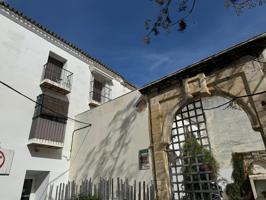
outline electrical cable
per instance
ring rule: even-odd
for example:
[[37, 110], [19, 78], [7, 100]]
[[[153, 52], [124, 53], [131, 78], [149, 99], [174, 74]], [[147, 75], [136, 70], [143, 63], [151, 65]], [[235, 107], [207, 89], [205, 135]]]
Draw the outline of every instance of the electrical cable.
[[211, 110], [219, 108], [228, 104], [236, 100], [237, 99], [247, 97], [254, 96], [262, 94], [265, 94], [266, 92], [266, 91], [263, 91], [259, 92], [251, 94], [239, 96], [234, 97], [230, 100], [220, 105], [213, 107], [207, 108], [202, 109], [204, 110]]
[[264, 64], [266, 64], [266, 62], [265, 61], [261, 61], [257, 59], [251, 59], [254, 61]]
[[[214, 107], [202, 109], [205, 110], [211, 110], [219, 108], [224, 106], [230, 103], [239, 98], [247, 97], [252, 96], [253, 96], [266, 93], [266, 91], [261, 91], [263, 92], [260, 92], [252, 94], [240, 96], [235, 97], [228, 101], [220, 105]], [[259, 59], [251, 59], [251, 60], [264, 64], [266, 64], [266, 62], [258, 60]]]
[[78, 123], [89, 125], [92, 125], [89, 123], [80, 121], [75, 119], [68, 116], [66, 116], [60, 113], [49, 108], [38, 102], [34, 100], [28, 96], [19, 91], [11, 86], [7, 84], [2, 81], [0, 81], [1, 84], [10, 89], [18, 94], [31, 101], [44, 108], [56, 114], [61, 115], [61, 116], [73, 121], [77, 122]]
[[[75, 119], [68, 116], [66, 116], [51, 109], [34, 100], [28, 96], [19, 91], [11, 86], [7, 84], [2, 81], [0, 81], [1, 84], [10, 89], [16, 93], [33, 102], [52, 112], [53, 112], [67, 118], [68, 119], [69, 119], [82, 124], [86, 124], [87, 126], [77, 129], [78, 130], [89, 127], [92, 125], [89, 123], [83, 122]], [[53, 182], [58, 179], [69, 171], [69, 169], [65, 171], [59, 175], [47, 184], [46, 188]], [[86, 138], [87, 136], [89, 134], [86, 134]], [[85, 141], [85, 138], [84, 139]]]

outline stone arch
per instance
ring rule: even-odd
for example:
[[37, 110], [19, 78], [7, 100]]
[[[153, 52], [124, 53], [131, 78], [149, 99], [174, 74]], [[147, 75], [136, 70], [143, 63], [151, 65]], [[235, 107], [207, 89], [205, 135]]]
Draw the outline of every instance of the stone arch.
[[[159, 150], [161, 154], [166, 154], [162, 157], [164, 157], [164, 162], [169, 163], [166, 153], [167, 147], [169, 146], [170, 142], [171, 131], [174, 118], [177, 112], [187, 105], [195, 100], [206, 97], [212, 97], [219, 96], [230, 100], [236, 97], [236, 95], [226, 91], [214, 88], [210, 88], [210, 94], [202, 93], [195, 95], [190, 99], [186, 94], [182, 92], [178, 95], [168, 96], [157, 101], [157, 106], [159, 109], [161, 125], [161, 132], [162, 136], [158, 144], [160, 146]], [[260, 124], [256, 115], [255, 109], [251, 105], [247, 105], [241, 98], [234, 100], [240, 108], [244, 111], [248, 118], [254, 131], [262, 132]], [[164, 184], [168, 185], [167, 188], [168, 188], [167, 192], [170, 198], [170, 190], [171, 186], [170, 179], [170, 175], [168, 171], [165, 168], [164, 180], [168, 180]], [[163, 176], [163, 172], [160, 176]]]
[[[170, 199], [170, 181], [168, 169], [167, 147], [169, 146], [170, 140], [170, 136], [173, 120], [177, 111], [181, 109], [186, 105], [196, 99], [207, 97], [220, 96], [229, 100], [233, 98], [266, 90], [266, 86], [263, 81], [265, 81], [265, 74], [260, 69], [260, 67], [252, 67], [248, 64], [234, 65], [236, 64], [215, 70], [206, 71], [207, 75], [206, 77], [203, 71], [198, 71], [199, 74], [193, 73], [184, 75], [184, 74], [175, 77], [173, 76], [161, 81], [149, 86], [149, 91], [145, 87], [145, 91], [149, 100], [151, 133], [151, 147], [153, 150], [154, 163], [156, 183], [158, 189], [157, 194], [159, 199]], [[242, 109], [248, 117], [249, 122], [254, 130], [261, 132], [264, 144], [266, 144], [266, 110], [265, 97], [266, 95], [261, 93], [259, 95], [242, 98], [237, 98], [235, 101]]]
[[[164, 120], [163, 121], [162, 133], [163, 137], [163, 143], [169, 144], [169, 140], [170, 134], [172, 127], [173, 120], [177, 112], [183, 108], [183, 107], [192, 102], [195, 100], [206, 97], [210, 97], [219, 96], [225, 98], [229, 100], [234, 99], [236, 96], [228, 92], [214, 89], [210, 90], [210, 95], [203, 94], [195, 96], [192, 98], [188, 98], [185, 96], [179, 100], [182, 100], [180, 101], [175, 104], [174, 104], [172, 108], [169, 108], [169, 110], [165, 116]], [[245, 113], [248, 117], [252, 127], [255, 131], [261, 132], [260, 127], [260, 125], [256, 115], [253, 109], [244, 102], [241, 98], [238, 98], [234, 100], [237, 104]]]

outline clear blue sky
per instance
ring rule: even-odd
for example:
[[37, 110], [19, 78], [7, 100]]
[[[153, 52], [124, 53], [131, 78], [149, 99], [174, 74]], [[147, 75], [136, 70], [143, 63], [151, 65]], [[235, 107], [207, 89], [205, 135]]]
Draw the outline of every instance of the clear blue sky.
[[5, 0], [12, 6], [50, 29], [103, 62], [122, 75], [130, 82], [138, 86], [141, 86], [215, 53], [258, 34], [266, 31], [266, 4], [260, 7], [245, 11], [241, 16], [236, 16], [233, 10], [224, 8], [224, 0], [208, 0], [198, 1], [195, 9], [189, 20], [189, 24], [187, 30], [181, 33], [173, 29], [170, 34], [164, 33], [154, 39], [150, 45], [143, 44], [143, 38], [146, 32], [143, 25], [144, 20], [148, 18], [155, 17], [158, 12], [158, 7], [150, 0], [42, 0]]

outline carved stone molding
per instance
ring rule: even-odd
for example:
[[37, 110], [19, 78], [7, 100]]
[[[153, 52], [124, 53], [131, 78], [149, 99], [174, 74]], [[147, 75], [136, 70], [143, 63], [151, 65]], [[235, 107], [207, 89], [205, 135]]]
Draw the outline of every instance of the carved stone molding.
[[210, 95], [210, 92], [207, 86], [206, 78], [204, 73], [201, 73], [193, 77], [185, 79], [183, 82], [185, 84], [183, 84], [185, 88], [185, 92], [188, 98], [192, 98], [199, 94], [204, 95]]

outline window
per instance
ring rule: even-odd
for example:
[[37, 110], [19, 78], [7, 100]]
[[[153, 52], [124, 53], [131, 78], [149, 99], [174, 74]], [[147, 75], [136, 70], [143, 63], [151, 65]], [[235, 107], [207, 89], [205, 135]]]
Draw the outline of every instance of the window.
[[50, 52], [47, 62], [44, 66], [43, 72], [41, 80], [41, 87], [45, 87], [55, 91], [58, 92], [65, 94], [63, 95], [70, 93], [71, 90], [73, 73], [69, 71], [64, 68], [66, 61], [67, 60], [59, 56], [54, 53]]
[[104, 84], [101, 82], [95, 79], [93, 83], [93, 100], [97, 101], [98, 102], [102, 102], [101, 99], [103, 91]]
[[46, 71], [45, 69], [44, 79], [49, 79], [55, 82], [60, 82], [61, 78], [62, 69], [64, 64], [64, 63], [50, 56], [48, 57], [48, 61], [46, 65]]
[[149, 150], [147, 149], [141, 149], [143, 150], [139, 150], [139, 169], [142, 170], [150, 169], [149, 158]]
[[111, 98], [111, 90], [110, 86], [107, 81], [102, 78], [100, 78], [96, 76], [94, 76], [94, 80], [92, 81], [91, 82], [91, 87], [90, 96], [91, 100], [100, 103], [104, 103], [110, 100]]

